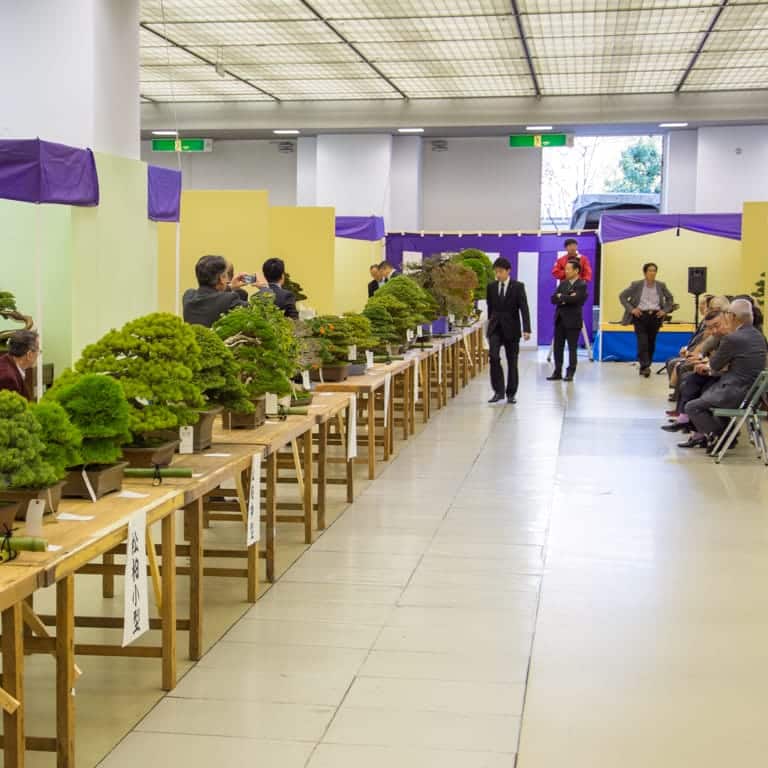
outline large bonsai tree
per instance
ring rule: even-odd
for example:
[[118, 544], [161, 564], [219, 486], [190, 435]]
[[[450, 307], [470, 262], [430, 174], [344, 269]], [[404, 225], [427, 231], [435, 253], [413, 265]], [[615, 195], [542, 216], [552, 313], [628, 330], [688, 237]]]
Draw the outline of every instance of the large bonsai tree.
[[492, 264], [486, 253], [478, 249], [470, 249], [472, 248], [461, 251], [452, 259], [471, 269], [475, 274], [477, 278], [477, 285], [474, 291], [474, 299], [485, 299], [487, 285], [494, 281], [495, 277]]
[[200, 359], [200, 368], [195, 375], [195, 381], [207, 403], [213, 406], [220, 406], [239, 413], [249, 413], [253, 411], [253, 405], [248, 398], [248, 393], [240, 378], [240, 370], [232, 352], [214, 331], [204, 326], [192, 325], [201, 352]]
[[44, 459], [45, 446], [42, 440], [42, 428], [34, 416], [26, 400], [16, 393], [8, 391], [0, 391], [0, 489], [10, 489], [27, 488], [33, 489], [49, 487], [62, 478], [55, 468]]
[[326, 366], [334, 366], [343, 365], [348, 362], [349, 348], [353, 343], [353, 334], [346, 318], [335, 315], [321, 315], [311, 320], [310, 324], [314, 337], [319, 340], [321, 362]]
[[365, 362], [365, 351], [374, 349], [379, 346], [379, 340], [373, 333], [371, 320], [363, 314], [351, 313], [345, 313], [343, 317], [348, 329], [350, 336], [350, 344], [356, 346], [357, 350], [357, 360]]
[[82, 434], [82, 443], [80, 450], [82, 465], [106, 465], [120, 460], [122, 455], [121, 446], [131, 440], [129, 428], [129, 406], [120, 383], [109, 376], [97, 374], [78, 374], [72, 371], [66, 371], [46, 394], [45, 399], [59, 403], [67, 413], [71, 422]]
[[64, 477], [68, 469], [82, 463], [81, 447], [82, 443], [82, 434], [71, 422], [65, 409], [53, 400], [45, 400], [31, 406], [31, 412], [41, 428], [41, 437], [44, 447], [42, 455], [43, 460], [52, 466], [58, 478]]
[[406, 305], [410, 310], [413, 316], [412, 329], [415, 325], [428, 323], [437, 318], [437, 307], [433, 298], [411, 277], [403, 275], [398, 275], [380, 287], [374, 295], [373, 299], [391, 296]]
[[75, 367], [78, 372], [107, 374], [119, 381], [123, 388], [129, 407], [129, 427], [135, 438], [156, 430], [171, 429], [196, 423], [199, 417], [197, 410], [205, 405], [194, 376], [199, 369], [200, 350], [192, 327], [173, 315], [166, 313], [154, 313], [129, 322], [120, 330], [111, 330], [97, 342], [85, 348]]
[[293, 331], [293, 324], [274, 304], [274, 295], [270, 292], [259, 292], [252, 296], [248, 307], [238, 308], [221, 317], [212, 328], [232, 352], [239, 366], [242, 380], [250, 398], [260, 397], [269, 392], [281, 396], [291, 393], [290, 380], [298, 370], [299, 346]]
[[[418, 323], [422, 322], [422, 315], [415, 313], [411, 307], [390, 293], [380, 293], [380, 288], [367, 303], [363, 313], [373, 322], [374, 318], [371, 314], [371, 310], [376, 307], [383, 308], [388, 313], [395, 330], [395, 336], [394, 343], [402, 344], [406, 342], [408, 330], [413, 330]], [[384, 335], [378, 327], [374, 327], [374, 331], [379, 338], [383, 339]]]
[[439, 256], [434, 256], [424, 260], [414, 273], [414, 278], [432, 297], [436, 303], [439, 315], [444, 316], [451, 314], [461, 317], [467, 316], [471, 310], [475, 291], [478, 285], [478, 280], [475, 272], [463, 263], [446, 259]]
[[389, 301], [394, 302], [402, 306], [401, 302], [389, 297], [389, 299], [377, 302], [369, 301], [363, 311], [363, 314], [370, 322], [373, 335], [379, 340], [376, 349], [383, 350], [387, 344], [395, 344], [399, 343], [401, 338], [400, 333], [391, 313], [386, 305]]

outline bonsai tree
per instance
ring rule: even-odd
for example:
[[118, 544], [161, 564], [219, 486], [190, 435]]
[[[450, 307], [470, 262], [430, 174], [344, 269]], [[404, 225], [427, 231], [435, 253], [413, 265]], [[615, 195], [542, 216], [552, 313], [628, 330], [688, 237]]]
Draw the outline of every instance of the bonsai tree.
[[334, 366], [345, 365], [348, 361], [349, 346], [353, 343], [353, 335], [346, 318], [334, 315], [321, 315], [311, 320], [310, 324], [314, 337], [320, 341], [320, 357], [324, 366]]
[[[364, 313], [371, 319], [369, 312], [372, 307], [383, 307], [388, 313], [395, 330], [395, 336], [394, 343], [405, 344], [407, 337], [407, 331], [414, 328], [421, 320], [421, 316], [415, 314], [409, 306], [391, 294], [382, 293], [380, 288], [367, 303]], [[377, 330], [377, 335], [382, 339], [381, 335]]]
[[201, 325], [192, 325], [200, 351], [200, 368], [195, 375], [194, 382], [199, 388], [205, 401], [212, 406], [221, 406], [237, 413], [252, 413], [253, 405], [248, 398], [248, 393], [240, 378], [240, 371], [234, 356], [231, 351], [214, 331]]
[[[5, 291], [0, 291], [0, 318], [14, 321], [22, 324], [24, 329], [28, 330], [32, 328], [34, 324], [32, 318], [18, 311], [15, 297], [11, 292]], [[0, 350], [5, 350], [8, 338], [18, 329], [0, 330]]]
[[298, 369], [299, 346], [293, 332], [293, 324], [274, 304], [273, 293], [261, 292], [251, 296], [249, 307], [240, 307], [223, 316], [214, 324], [213, 329], [232, 352], [239, 366], [243, 383], [250, 398], [260, 397], [269, 392], [282, 396], [291, 393], [290, 380]]
[[289, 272], [284, 272], [284, 282], [282, 287], [286, 290], [291, 291], [294, 295], [297, 302], [307, 300], [307, 296], [304, 291], [300, 283], [291, 279]]
[[485, 293], [487, 285], [495, 280], [492, 264], [486, 253], [478, 249], [465, 249], [455, 256], [454, 260], [471, 269], [475, 273], [478, 282], [474, 292], [474, 299], [485, 299]]
[[108, 374], [120, 382], [129, 406], [129, 429], [141, 443], [148, 432], [195, 424], [198, 419], [197, 410], [205, 404], [194, 378], [199, 369], [200, 350], [192, 327], [173, 315], [166, 313], [153, 313], [129, 322], [119, 330], [111, 330], [97, 342], [84, 348], [81, 359], [75, 365], [76, 372]]
[[363, 315], [369, 320], [373, 334], [378, 341], [375, 349], [380, 350], [385, 349], [387, 344], [396, 344], [400, 342], [400, 334], [397, 326], [389, 310], [386, 305], [389, 301], [398, 301], [389, 297], [389, 299], [377, 302], [369, 301], [363, 311]]
[[41, 428], [41, 437], [44, 447], [42, 457], [45, 462], [52, 466], [59, 479], [64, 477], [68, 469], [82, 463], [82, 456], [81, 452], [82, 436], [79, 430], [71, 422], [67, 413], [63, 407], [53, 400], [48, 400], [30, 406], [30, 410]]
[[45, 448], [42, 438], [42, 428], [33, 414], [26, 400], [16, 393], [8, 391], [0, 391], [0, 490], [24, 488], [35, 489], [51, 486], [61, 479], [55, 468], [43, 458]]
[[451, 314], [464, 318], [471, 311], [473, 299], [478, 284], [478, 280], [475, 272], [463, 263], [445, 259], [439, 256], [434, 256], [424, 260], [414, 277], [433, 298], [438, 308], [439, 315], [444, 316]]
[[107, 465], [119, 461], [122, 455], [121, 446], [131, 440], [129, 428], [129, 406], [120, 383], [109, 376], [97, 374], [80, 375], [72, 371], [66, 371], [46, 394], [44, 400], [60, 404], [68, 414], [70, 421], [81, 434], [80, 463], [84, 465]]
[[392, 296], [410, 308], [413, 315], [413, 321], [411, 325], [411, 330], [415, 325], [429, 323], [437, 317], [437, 309], [434, 299], [411, 277], [403, 275], [398, 275], [379, 288], [374, 295], [373, 299], [388, 296]]
[[365, 362], [365, 351], [374, 349], [379, 346], [379, 340], [375, 337], [373, 333], [371, 320], [363, 314], [351, 313], [345, 313], [343, 318], [349, 331], [351, 340], [349, 344], [357, 346], [357, 361]]

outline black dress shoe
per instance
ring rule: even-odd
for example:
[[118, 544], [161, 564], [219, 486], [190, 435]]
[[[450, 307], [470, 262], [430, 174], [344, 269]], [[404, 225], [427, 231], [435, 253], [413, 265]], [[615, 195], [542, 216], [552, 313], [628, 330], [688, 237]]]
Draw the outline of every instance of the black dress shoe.
[[494, 394], [488, 401], [488, 403], [495, 403], [500, 401], [504, 399], [504, 395], [496, 394]]
[[677, 444], [679, 448], [687, 449], [696, 448], [706, 448], [708, 445], [708, 439], [705, 437], [695, 438], [691, 437], [684, 443]]
[[647, 368], [641, 368], [639, 374], [645, 378], [649, 378], [651, 374], [651, 370], [648, 366]]
[[675, 422], [661, 426], [661, 429], [668, 432], [689, 431], [692, 429], [690, 423], [686, 422]]
[[[714, 456], [722, 450], [722, 446], [716, 453], [715, 448], [719, 437], [714, 437], [710, 442], [707, 452], [709, 456]], [[731, 443], [728, 448], [729, 451], [737, 447], [738, 443], [738, 438], [735, 438]]]
[[510, 404], [516, 404], [516, 397], [511, 395], [509, 396], [507, 396], [507, 403]]
[[573, 374], [567, 374], [563, 377], [563, 381], [567, 382], [571, 382], [575, 379]]
[[561, 374], [557, 373], [553, 373], [552, 375], [548, 376], [546, 380], [549, 381], [557, 381], [562, 380], [562, 378]]

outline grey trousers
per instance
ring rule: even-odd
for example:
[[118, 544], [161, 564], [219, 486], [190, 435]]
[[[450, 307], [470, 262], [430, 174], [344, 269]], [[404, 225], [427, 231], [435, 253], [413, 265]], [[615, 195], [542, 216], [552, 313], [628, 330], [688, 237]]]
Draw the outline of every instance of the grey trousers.
[[721, 387], [716, 384], [705, 391], [699, 398], [689, 401], [685, 407], [685, 411], [698, 433], [709, 435], [719, 435], [726, 427], [728, 419], [715, 417], [711, 411], [715, 408], [734, 408], [740, 406], [745, 393], [745, 389]]

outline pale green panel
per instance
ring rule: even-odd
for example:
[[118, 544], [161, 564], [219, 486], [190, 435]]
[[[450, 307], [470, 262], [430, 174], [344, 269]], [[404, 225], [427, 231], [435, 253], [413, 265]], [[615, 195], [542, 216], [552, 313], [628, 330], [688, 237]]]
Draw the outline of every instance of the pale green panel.
[[98, 207], [73, 209], [73, 303], [72, 338], [73, 354], [78, 355], [84, 346], [95, 341], [111, 328], [119, 327], [129, 320], [156, 310], [157, 302], [157, 225], [147, 219], [147, 165], [143, 162], [100, 153], [95, 154], [100, 190], [100, 203]]
[[[56, 205], [37, 205], [0, 199], [0, 232], [2, 236], [0, 255], [0, 289], [9, 290], [16, 295], [18, 307], [24, 313], [32, 316], [38, 326], [42, 323], [44, 363], [53, 363], [57, 374], [71, 364], [72, 251], [71, 234], [71, 207]], [[41, 261], [42, 313], [38, 308], [36, 273], [36, 262], [38, 247]], [[2, 327], [19, 327], [12, 323]]]

